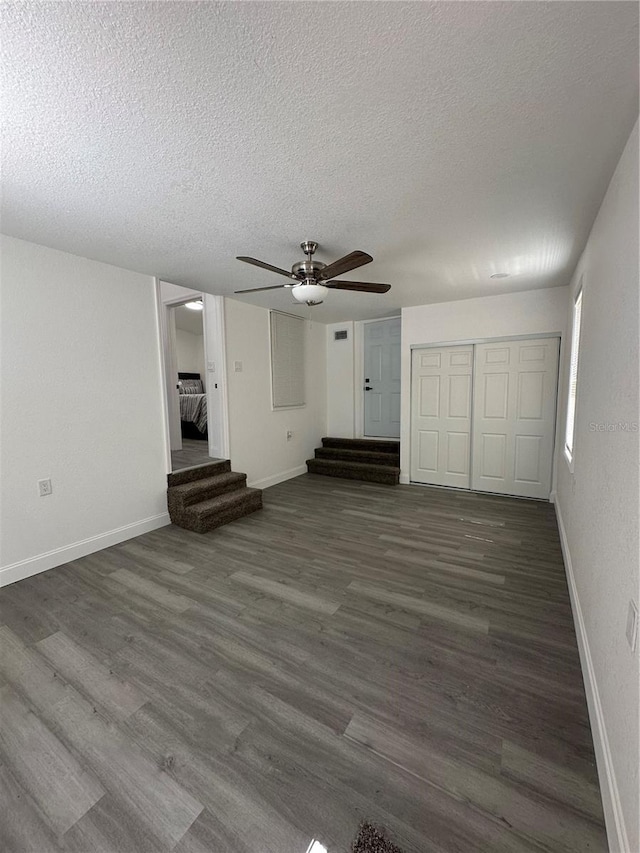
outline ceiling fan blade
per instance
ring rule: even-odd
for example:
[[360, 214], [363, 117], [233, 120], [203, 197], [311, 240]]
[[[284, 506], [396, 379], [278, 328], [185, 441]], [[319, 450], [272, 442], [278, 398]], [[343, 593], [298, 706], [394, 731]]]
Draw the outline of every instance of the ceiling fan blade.
[[253, 258], [243, 256], [239, 256], [235, 259], [248, 263], [294, 279], [299, 280], [298, 278], [289, 271], [277, 267]]
[[236, 294], [240, 294], [253, 292], [266, 291], [275, 289], [279, 289], [288, 287], [288, 285], [284, 284], [283, 285], [279, 285], [266, 287], [254, 288], [243, 290], [233, 292]]
[[374, 259], [368, 254], [361, 251], [355, 251], [329, 265], [320, 271], [319, 278], [322, 280], [328, 280], [371, 262]]
[[392, 286], [388, 284], [366, 283], [362, 282], [342, 281], [330, 281], [323, 284], [328, 288], [365, 292], [378, 293], [385, 293], [389, 291]]

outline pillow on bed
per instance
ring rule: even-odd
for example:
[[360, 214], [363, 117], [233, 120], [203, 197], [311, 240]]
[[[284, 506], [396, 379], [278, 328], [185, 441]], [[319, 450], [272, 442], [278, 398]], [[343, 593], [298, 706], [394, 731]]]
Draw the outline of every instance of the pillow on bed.
[[180, 380], [179, 391], [180, 394], [200, 394], [204, 393], [202, 380], [198, 379], [187, 379], [183, 380]]

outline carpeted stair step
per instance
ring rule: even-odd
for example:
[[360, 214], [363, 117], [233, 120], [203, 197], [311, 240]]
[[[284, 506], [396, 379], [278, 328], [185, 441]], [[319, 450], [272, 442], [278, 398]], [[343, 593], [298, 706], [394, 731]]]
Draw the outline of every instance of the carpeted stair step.
[[399, 454], [400, 450], [400, 441], [381, 439], [350, 439], [329, 437], [325, 437], [321, 439], [323, 447], [328, 448], [335, 448], [359, 450]]
[[224, 493], [235, 491], [246, 486], [246, 474], [228, 471], [220, 474], [170, 487], [167, 493], [169, 507], [180, 511], [193, 504], [210, 499]]
[[189, 468], [182, 469], [168, 474], [168, 486], [171, 487], [180, 485], [231, 471], [229, 459], [215, 462], [207, 463]]
[[189, 505], [179, 512], [170, 513], [172, 522], [188, 530], [199, 533], [205, 533], [262, 508], [262, 490], [244, 487], [235, 491], [220, 494], [215, 497]]
[[391, 485], [397, 485], [399, 481], [400, 468], [385, 465], [321, 458], [306, 460], [309, 473], [352, 479]]
[[321, 459], [333, 459], [337, 460], [367, 463], [397, 467], [399, 466], [400, 458], [398, 452], [392, 453], [368, 450], [345, 448], [322, 447], [315, 450], [315, 457]]

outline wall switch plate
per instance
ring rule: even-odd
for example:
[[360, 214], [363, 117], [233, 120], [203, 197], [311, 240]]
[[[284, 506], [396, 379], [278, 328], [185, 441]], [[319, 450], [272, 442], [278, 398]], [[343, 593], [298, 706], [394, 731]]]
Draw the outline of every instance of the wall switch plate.
[[207, 367], [208, 371], [213, 372], [215, 372], [215, 362], [213, 361], [208, 361], [207, 363]]
[[243, 368], [243, 365], [242, 361], [235, 361], [234, 364], [234, 371], [237, 372], [242, 372]]
[[626, 629], [626, 636], [631, 650], [635, 652], [638, 640], [638, 608], [634, 601], [630, 600], [629, 602]]
[[52, 486], [51, 479], [43, 479], [38, 481], [38, 488], [39, 496], [47, 496], [52, 494]]

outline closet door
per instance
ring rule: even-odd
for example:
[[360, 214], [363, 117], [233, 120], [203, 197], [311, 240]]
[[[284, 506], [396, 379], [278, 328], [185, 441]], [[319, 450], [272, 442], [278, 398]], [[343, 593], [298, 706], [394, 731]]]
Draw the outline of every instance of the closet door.
[[411, 463], [411, 480], [415, 482], [469, 488], [470, 484], [470, 443], [473, 355], [473, 346], [455, 346], [414, 350], [412, 354]]
[[472, 447], [473, 467], [471, 489], [534, 498], [548, 499], [550, 493], [554, 441], [559, 341], [557, 337], [476, 345], [474, 376], [473, 440]]

